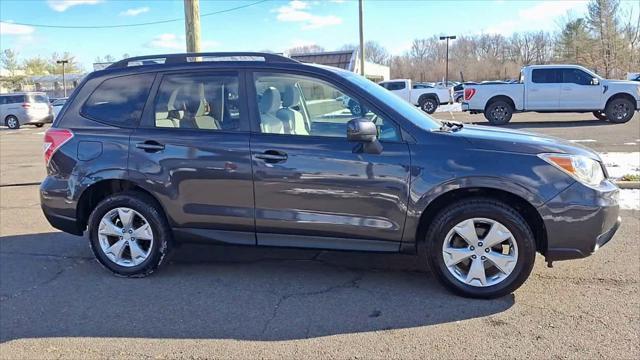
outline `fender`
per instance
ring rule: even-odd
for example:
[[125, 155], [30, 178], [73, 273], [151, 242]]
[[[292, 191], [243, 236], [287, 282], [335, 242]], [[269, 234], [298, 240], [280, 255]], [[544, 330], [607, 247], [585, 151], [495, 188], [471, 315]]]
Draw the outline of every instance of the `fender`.
[[435, 98], [435, 99], [438, 103], [439, 106], [440, 104], [440, 100], [437, 94], [438, 93], [425, 93], [421, 95], [420, 96], [418, 99], [418, 105], [426, 98]]
[[420, 219], [425, 210], [438, 198], [446, 195], [453, 191], [464, 189], [489, 189], [503, 191], [519, 197], [529, 202], [536, 208], [544, 204], [545, 200], [525, 186], [509, 178], [499, 177], [473, 176], [468, 177], [454, 178], [434, 186], [415, 201], [411, 201], [409, 205], [402, 242], [403, 249], [414, 248], [417, 241], [415, 231], [405, 231], [408, 229], [418, 229], [420, 223]]

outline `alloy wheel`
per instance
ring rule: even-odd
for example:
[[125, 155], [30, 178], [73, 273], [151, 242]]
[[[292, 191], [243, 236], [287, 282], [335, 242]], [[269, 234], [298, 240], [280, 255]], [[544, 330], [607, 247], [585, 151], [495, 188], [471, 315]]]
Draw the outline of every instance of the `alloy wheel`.
[[8, 118], [7, 117], [6, 123], [7, 127], [11, 128], [9, 129], [13, 129], [17, 128], [18, 122], [17, 118], [16, 118], [12, 116]]
[[627, 104], [623, 102], [615, 105], [613, 111], [613, 117], [617, 120], [621, 121], [627, 117], [631, 110], [628, 104]]
[[153, 233], [149, 222], [139, 213], [132, 209], [124, 207], [119, 207], [111, 210], [104, 215], [99, 223], [98, 232], [98, 237], [101, 249], [109, 260], [118, 265], [125, 267], [130, 267], [138, 265], [145, 261], [150, 255], [154, 241]]
[[429, 113], [435, 110], [434, 108], [435, 106], [433, 102], [429, 100], [425, 101], [423, 104], [422, 110], [428, 113]]
[[449, 231], [443, 243], [442, 250], [443, 259], [449, 273], [462, 283], [476, 287], [486, 287], [495, 285], [505, 280], [513, 271], [518, 260], [518, 247], [513, 235], [504, 225], [495, 220], [484, 218], [472, 218], [460, 222]]

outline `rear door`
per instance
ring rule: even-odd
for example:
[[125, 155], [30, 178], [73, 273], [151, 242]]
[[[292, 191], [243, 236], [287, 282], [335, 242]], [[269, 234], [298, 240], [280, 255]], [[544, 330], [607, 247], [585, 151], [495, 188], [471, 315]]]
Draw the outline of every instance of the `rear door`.
[[565, 68], [561, 70], [562, 76], [562, 85], [559, 105], [559, 109], [568, 110], [593, 110], [600, 109], [603, 95], [603, 85], [598, 84], [596, 85], [592, 84], [593, 76], [580, 69], [574, 68]]
[[255, 244], [254, 221], [253, 187], [249, 147], [249, 130], [246, 118], [246, 99], [240, 73], [231, 71], [200, 71], [196, 72], [167, 73], [159, 75], [152, 92], [156, 95], [147, 104], [141, 125], [131, 136], [129, 167], [131, 177], [155, 194], [162, 204], [176, 233], [200, 239], [245, 244]]
[[[410, 161], [408, 147], [402, 140], [399, 129], [393, 121], [354, 95], [323, 79], [289, 72], [255, 73], [249, 83], [255, 86], [257, 100], [252, 107], [252, 118], [255, 129], [251, 139], [255, 195], [257, 240], [259, 245], [263, 245], [397, 251], [402, 238], [408, 198]], [[367, 118], [377, 124], [383, 149], [380, 154], [364, 153], [360, 144], [346, 141], [347, 122], [355, 117], [340, 100], [344, 95], [358, 102]], [[289, 119], [300, 119], [297, 128]]]
[[561, 73], [559, 69], [549, 68], [538, 68], [536, 69], [532, 69], [531, 81], [527, 84], [525, 93], [526, 95], [526, 110], [554, 110], [558, 109], [562, 82]]

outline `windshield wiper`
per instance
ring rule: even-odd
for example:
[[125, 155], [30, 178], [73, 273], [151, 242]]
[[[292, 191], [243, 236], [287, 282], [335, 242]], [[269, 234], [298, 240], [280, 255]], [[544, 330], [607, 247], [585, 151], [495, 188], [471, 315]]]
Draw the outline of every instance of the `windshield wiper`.
[[461, 122], [453, 121], [441, 121], [442, 126], [440, 127], [440, 131], [452, 131], [454, 132], [459, 130], [463, 128], [464, 126], [465, 125]]

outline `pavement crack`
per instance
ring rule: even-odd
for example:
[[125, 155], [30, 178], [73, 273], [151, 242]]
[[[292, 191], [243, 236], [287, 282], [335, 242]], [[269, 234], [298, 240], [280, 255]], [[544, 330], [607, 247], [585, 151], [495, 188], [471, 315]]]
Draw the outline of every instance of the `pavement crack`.
[[14, 255], [34, 257], [48, 258], [52, 259], [69, 260], [91, 260], [95, 257], [87, 256], [88, 257], [80, 256], [72, 256], [62, 255], [48, 254], [34, 253], [22, 252], [4, 251], [0, 251], [0, 255]]
[[[364, 278], [364, 274], [358, 274], [353, 278], [346, 282], [331, 286], [321, 290], [301, 292], [297, 292], [281, 295], [275, 305], [272, 311], [272, 314], [263, 327], [262, 334], [263, 336], [268, 330], [270, 325], [275, 319], [282, 304], [287, 300], [294, 297], [305, 297], [323, 295], [338, 290], [353, 288], [360, 288], [359, 283]], [[310, 331], [308, 326], [305, 333], [308, 335]]]
[[40, 283], [34, 285], [26, 289], [21, 290], [15, 293], [11, 294], [7, 296], [0, 296], [0, 302], [3, 302], [9, 300], [15, 299], [33, 291], [37, 289], [50, 284], [57, 280], [61, 275], [67, 271], [72, 269], [79, 265], [84, 264], [86, 260], [82, 259], [67, 266], [63, 267], [59, 270], [50, 278]]

